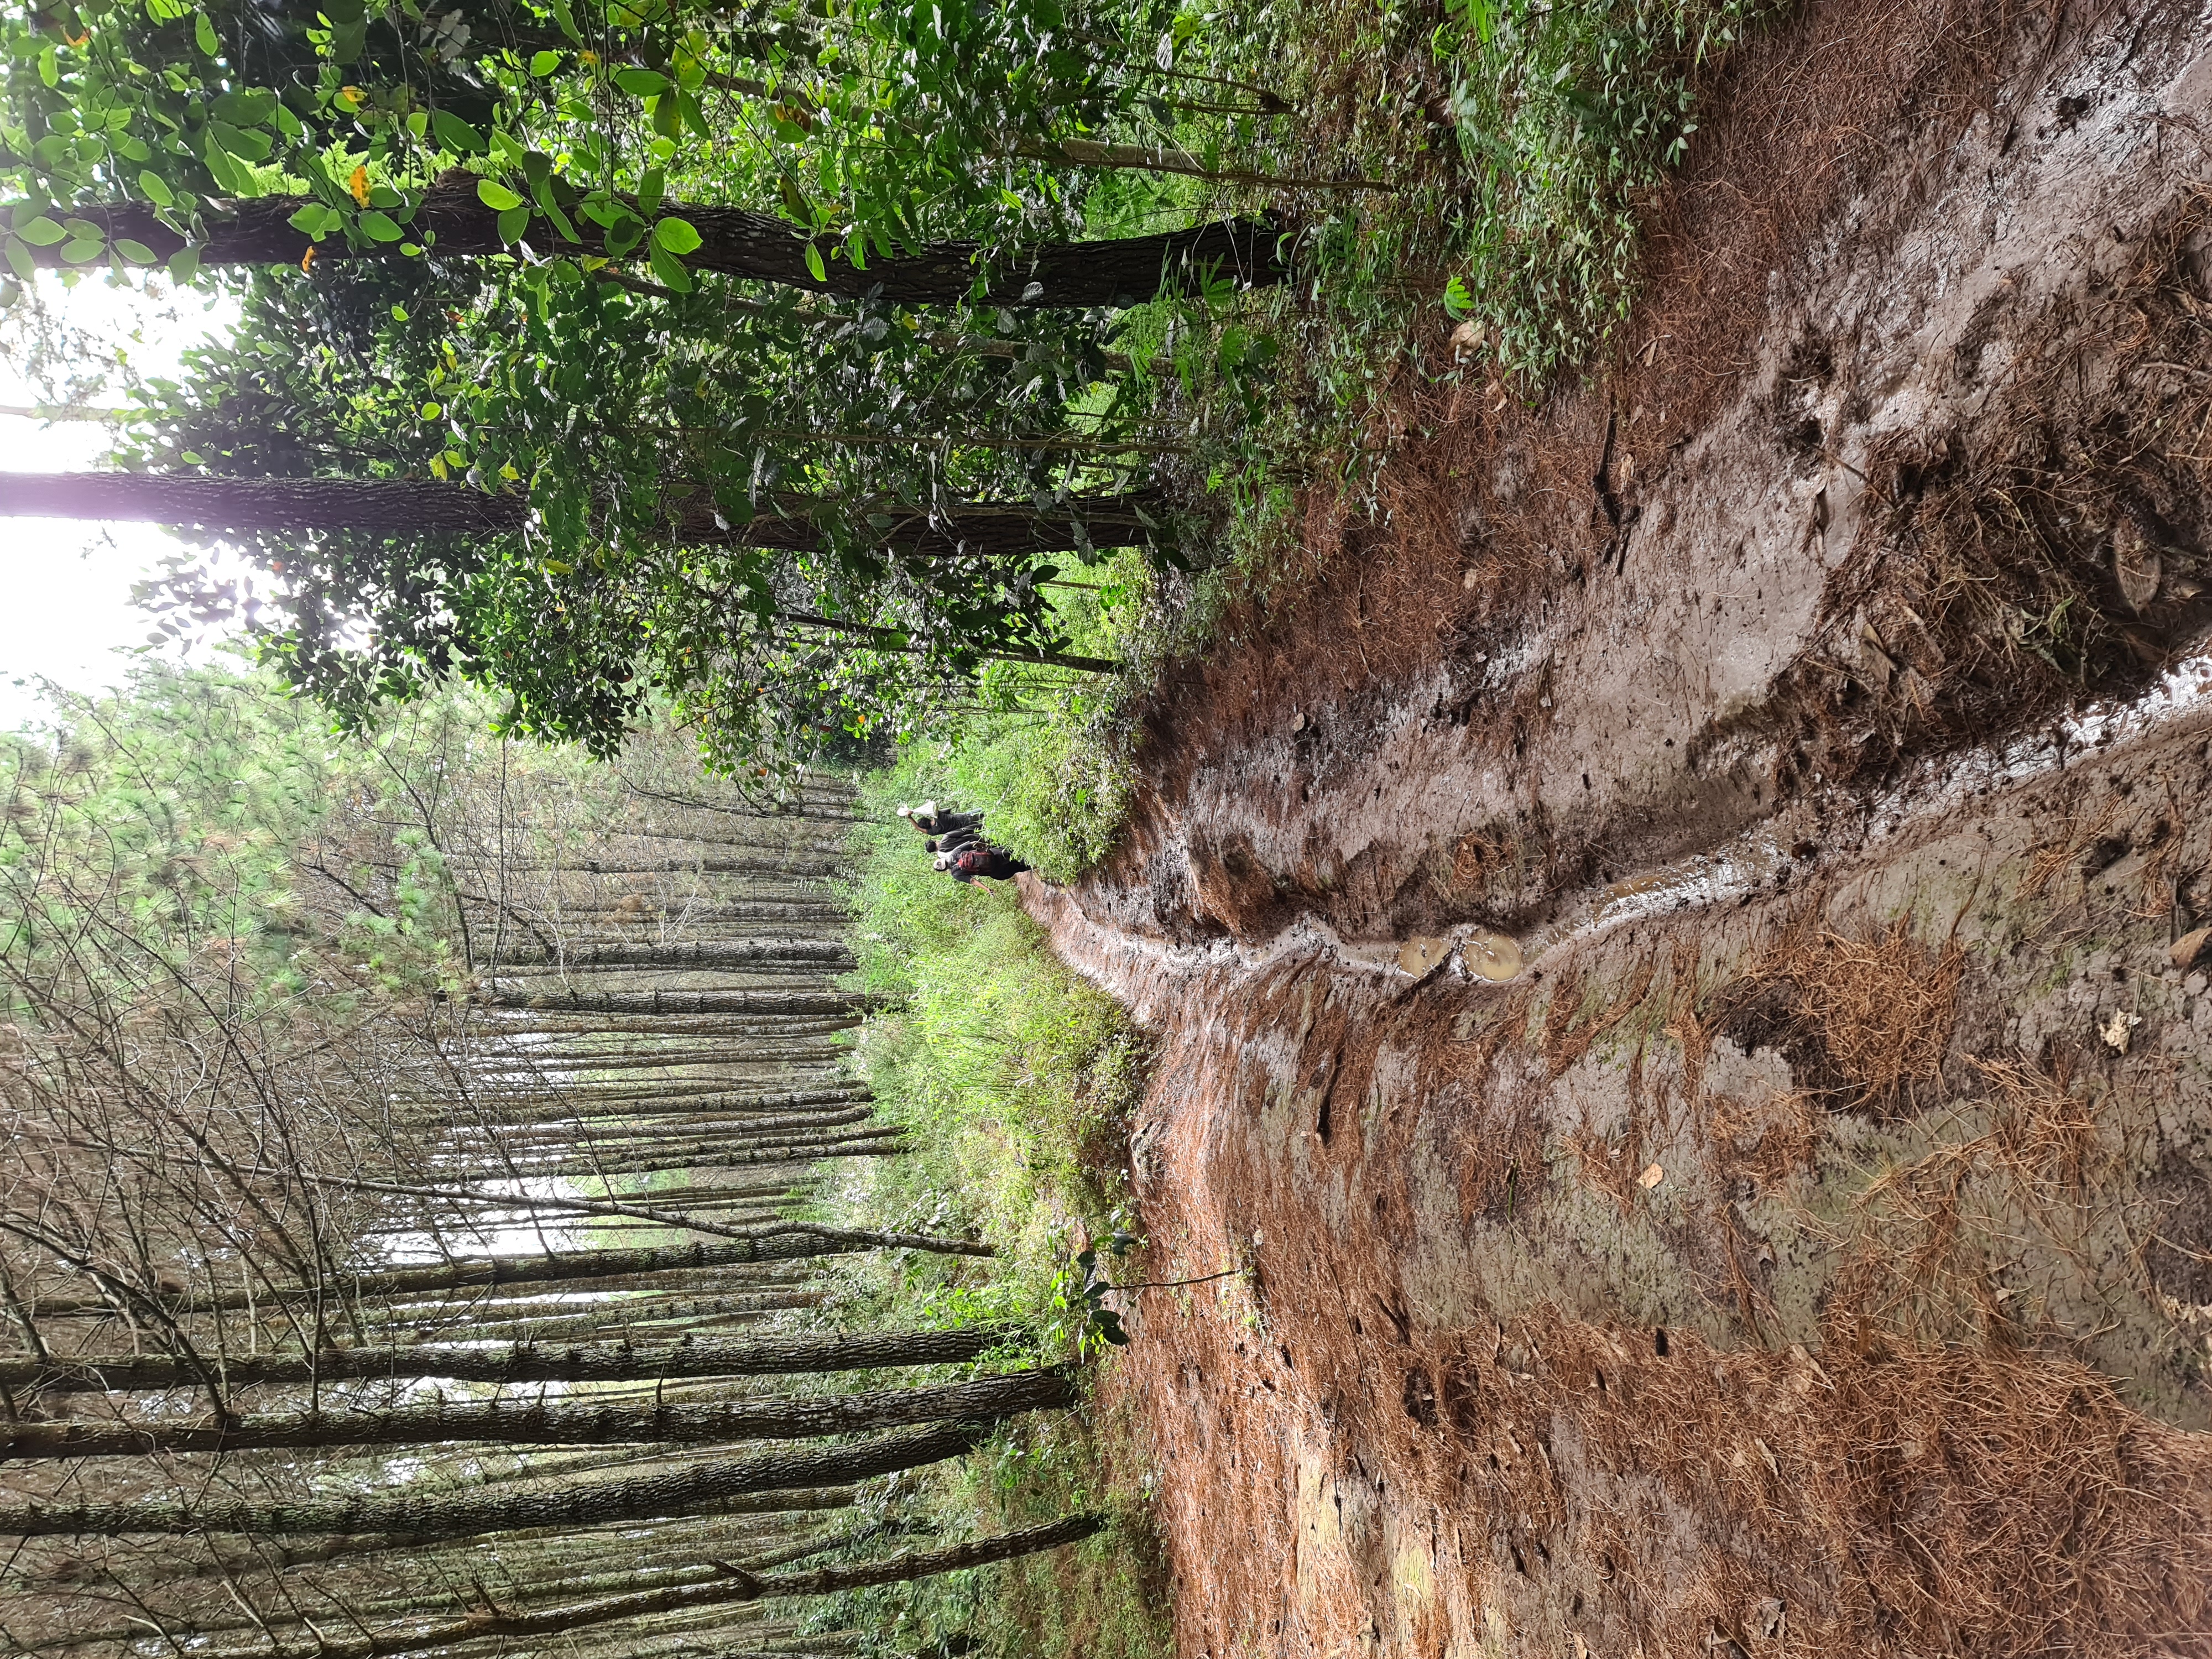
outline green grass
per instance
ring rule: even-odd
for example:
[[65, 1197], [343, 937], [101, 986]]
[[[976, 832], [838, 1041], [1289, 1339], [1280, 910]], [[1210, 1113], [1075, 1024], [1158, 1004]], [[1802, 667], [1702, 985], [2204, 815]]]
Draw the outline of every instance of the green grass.
[[[855, 985], [887, 1000], [860, 1034], [854, 1061], [874, 1091], [878, 1116], [912, 1128], [910, 1154], [872, 1161], [844, 1177], [835, 1209], [865, 1225], [978, 1237], [996, 1247], [990, 1260], [914, 1254], [857, 1256], [842, 1265], [844, 1318], [887, 1324], [948, 1326], [1018, 1322], [1030, 1334], [1006, 1352], [1009, 1364], [1097, 1354], [1074, 1255], [1128, 1225], [1125, 1123], [1142, 1084], [1145, 1046], [1120, 1007], [1060, 964], [1006, 884], [960, 884], [931, 868], [920, 836], [891, 812], [899, 799], [970, 805], [935, 754], [915, 750], [862, 787], [866, 820], [854, 833]], [[1018, 1420], [975, 1456], [893, 1482], [878, 1500], [883, 1521], [945, 1538], [979, 1535], [1077, 1511], [1104, 1512], [1115, 1523], [1102, 1535], [1050, 1555], [840, 1599], [809, 1615], [821, 1628], [864, 1628], [876, 1653], [927, 1656], [990, 1655], [991, 1659], [1168, 1659], [1172, 1650], [1158, 1553], [1147, 1514], [1151, 1467], [1131, 1424], [1090, 1407]], [[854, 1547], [862, 1554], [884, 1552], [878, 1538]]]
[[[980, 1534], [1080, 1512], [1106, 1515], [1109, 1528], [1078, 1545], [1006, 1564], [831, 1599], [808, 1611], [810, 1628], [865, 1630], [872, 1654], [954, 1659], [1172, 1659], [1174, 1650], [1164, 1558], [1150, 1513], [1151, 1473], [1132, 1425], [1118, 1413], [1103, 1419], [1089, 1409], [1027, 1419], [968, 1459], [930, 1472], [924, 1488], [899, 1508], [900, 1524], [933, 1527], [945, 1537]], [[878, 1539], [856, 1546], [854, 1556], [885, 1553]]]
[[[1156, 670], [1166, 637], [1154, 599], [1158, 579], [1139, 551], [1122, 550], [1067, 572], [1067, 580], [1084, 584], [1052, 590], [1073, 652], [1123, 665], [1119, 672], [1086, 672], [1011, 662], [993, 662], [979, 675], [973, 698], [907, 738], [875, 803], [885, 815], [896, 800], [933, 798], [988, 811], [994, 841], [1054, 879], [1068, 879], [1104, 855], [1127, 815], [1133, 774], [1126, 709], [1133, 694]], [[886, 927], [896, 926], [897, 902], [887, 895]], [[919, 854], [920, 839], [902, 829], [912, 850]]]
[[[1141, 1084], [1142, 1042], [1118, 1004], [1072, 975], [1052, 954], [1009, 883], [960, 884], [932, 868], [921, 836], [892, 813], [896, 802], [934, 796], [947, 806], [976, 804], [927, 752], [914, 752], [863, 787], [864, 822], [854, 833], [859, 874], [852, 887], [858, 987], [895, 1005], [871, 1019], [858, 1041], [857, 1064], [873, 1088], [879, 1117], [910, 1125], [920, 1148], [915, 1155], [871, 1165], [866, 1200], [876, 1215], [922, 1230], [970, 1226], [1000, 1251], [1006, 1275], [1035, 1289], [1066, 1262], [1076, 1231], [1112, 1232], [1126, 1201], [1121, 1172], [1123, 1121]], [[1002, 832], [994, 805], [986, 825], [994, 838]]]

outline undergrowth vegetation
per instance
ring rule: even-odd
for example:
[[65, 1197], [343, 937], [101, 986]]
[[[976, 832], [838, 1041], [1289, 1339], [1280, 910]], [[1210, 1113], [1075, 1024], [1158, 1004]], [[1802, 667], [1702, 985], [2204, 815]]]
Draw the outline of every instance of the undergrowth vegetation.
[[[1750, 29], [1785, 9], [1785, 0], [1472, 0], [1458, 5], [1318, 3], [1272, 13], [1275, 34], [1252, 49], [1275, 55], [1299, 83], [1292, 99], [1310, 110], [1308, 161], [1389, 184], [1387, 190], [1307, 197], [1297, 216], [1306, 278], [1260, 301], [1284, 366], [1267, 416], [1236, 434], [1247, 557], [1270, 489], [1334, 477], [1366, 504], [1389, 445], [1377, 420], [1409, 392], [1466, 379], [1527, 398], [1595, 360], [1636, 297], [1638, 210], [1692, 143], [1699, 81]], [[1210, 463], [1209, 482], [1231, 471], [1221, 457]], [[1440, 310], [1455, 329], [1422, 326]], [[1282, 420], [1285, 403], [1306, 418]]]
[[1421, 394], [1464, 382], [1525, 400], [1600, 359], [1637, 295], [1638, 213], [1695, 140], [1698, 87], [1730, 49], [1785, 9], [1784, 0], [1471, 0], [1453, 5], [1280, 0], [1235, 20], [1210, 15], [1191, 31], [1188, 61], [1231, 79], [1274, 86], [1304, 118], [1272, 134], [1269, 168], [1279, 179], [1328, 179], [1330, 186], [1199, 185], [1170, 178], [1093, 192], [1092, 224], [1128, 228], [1161, 213], [1282, 208], [1299, 279], [1275, 289], [1163, 300], [1122, 316], [1116, 343], [1156, 386], [1163, 472], [1175, 480], [1202, 529], [1183, 544], [1195, 571], [1146, 568], [1130, 554], [1109, 578], [1073, 568], [1070, 576], [1100, 583], [1085, 606], [1060, 606], [1071, 639], [1129, 665], [1118, 681], [1001, 665], [982, 677], [976, 706], [928, 727], [945, 788], [992, 811], [998, 839], [1055, 878], [1073, 875], [1111, 846], [1131, 797], [1133, 696], [1164, 659], [1205, 646], [1211, 615], [1229, 592], [1265, 595], [1300, 524], [1301, 492], [1336, 490], [1356, 512], [1374, 507], [1378, 480]]
[[[1009, 1361], [1099, 1359], [1118, 1335], [1092, 1264], [1130, 1245], [1123, 1127], [1141, 1084], [1145, 1051], [1123, 1011], [1060, 964], [1008, 884], [958, 884], [932, 868], [921, 836], [894, 814], [900, 801], [971, 802], [951, 763], [988, 777], [981, 740], [950, 750], [918, 744], [890, 770], [865, 781], [851, 890], [859, 988], [883, 1001], [859, 1038], [854, 1063], [872, 1088], [877, 1117], [912, 1129], [908, 1155], [870, 1161], [846, 1176], [834, 1207], [874, 1227], [975, 1237], [995, 1249], [991, 1259], [932, 1255], [854, 1257], [840, 1317], [912, 1326], [1009, 1328]], [[1080, 1546], [992, 1569], [886, 1588], [823, 1609], [824, 1627], [865, 1627], [886, 1654], [1164, 1659], [1171, 1652], [1158, 1553], [1145, 1508], [1151, 1477], [1130, 1424], [1097, 1407], [1020, 1419], [974, 1458], [929, 1472], [921, 1492], [890, 1492], [880, 1501], [908, 1515], [915, 1497], [951, 1531], [994, 1532], [1079, 1510], [1106, 1514], [1115, 1524]], [[1003, 732], [1030, 732], [1026, 757], [1042, 776], [1048, 744], [1066, 743], [1076, 714], [1032, 686], [1031, 726], [1005, 713]]]

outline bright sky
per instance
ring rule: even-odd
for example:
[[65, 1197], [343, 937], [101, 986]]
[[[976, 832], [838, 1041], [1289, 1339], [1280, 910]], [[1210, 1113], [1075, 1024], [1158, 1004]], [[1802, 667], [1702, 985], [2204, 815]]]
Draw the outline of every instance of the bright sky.
[[[145, 648], [152, 621], [131, 602], [131, 586], [155, 568], [175, 543], [157, 526], [0, 518], [0, 533], [9, 540], [10, 602], [0, 605], [0, 730], [41, 720], [46, 711], [37, 681], [43, 677], [76, 691], [95, 691], [121, 683], [132, 647]], [[57, 278], [42, 275], [41, 292], [83, 337], [118, 338], [143, 374], [174, 374], [179, 353], [230, 319], [228, 301], [210, 313], [191, 295], [173, 311], [91, 276], [64, 294]], [[100, 422], [40, 422], [15, 415], [0, 416], [0, 490], [5, 490], [5, 471], [84, 471], [101, 465], [108, 434]], [[21, 332], [0, 313], [0, 405], [42, 402], [41, 390], [25, 380], [19, 355], [4, 348]]]

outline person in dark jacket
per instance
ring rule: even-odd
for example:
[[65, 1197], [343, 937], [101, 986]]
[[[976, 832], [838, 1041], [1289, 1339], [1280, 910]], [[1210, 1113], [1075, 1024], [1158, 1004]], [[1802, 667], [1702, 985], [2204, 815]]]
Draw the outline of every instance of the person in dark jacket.
[[[1031, 867], [1000, 849], [981, 842], [951, 855], [951, 862], [945, 866], [957, 882], [971, 883], [979, 878], [1006, 881]], [[948, 856], [940, 853], [940, 860]]]
[[971, 827], [955, 828], [941, 837], [932, 838], [926, 842], [927, 849], [932, 853], [957, 853], [970, 846], [981, 844], [981, 830]]

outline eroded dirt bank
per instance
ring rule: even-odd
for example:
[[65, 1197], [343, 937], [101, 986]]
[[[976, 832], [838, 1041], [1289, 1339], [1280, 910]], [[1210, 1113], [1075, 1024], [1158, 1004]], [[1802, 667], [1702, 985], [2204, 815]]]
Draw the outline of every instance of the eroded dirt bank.
[[[2198, 1652], [2212, 1648], [2212, 951], [2189, 948], [2212, 911], [2212, 27], [2187, 7], [2013, 9], [1818, 9], [1752, 64], [1714, 125], [1718, 153], [1741, 155], [1794, 61], [1860, 49], [1898, 72], [1832, 120], [1863, 130], [1757, 294], [1710, 292], [1680, 244], [1613, 381], [1526, 416], [1470, 399], [1412, 465], [1389, 526], [1352, 531], [1309, 597], [1190, 672], [1160, 701], [1147, 796], [1126, 851], [1073, 892], [1029, 891], [1064, 956], [1133, 1004], [1161, 1046], [1132, 1156], [1158, 1279], [1247, 1266], [1228, 1285], [1149, 1294], [1119, 1378], [1157, 1435], [1185, 1653]], [[1668, 340], [1701, 341], [1698, 374], [1667, 374]]]

